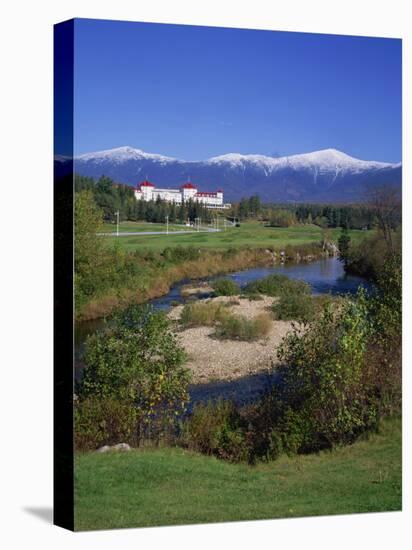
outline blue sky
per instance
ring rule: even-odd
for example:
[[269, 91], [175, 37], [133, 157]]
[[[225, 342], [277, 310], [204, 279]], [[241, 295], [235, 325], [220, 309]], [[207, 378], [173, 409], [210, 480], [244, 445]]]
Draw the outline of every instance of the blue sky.
[[359, 158], [396, 162], [401, 160], [401, 40], [248, 30], [79, 19], [75, 24], [75, 154], [128, 145], [148, 151], [189, 160], [200, 160], [230, 152], [287, 155], [332, 147]]

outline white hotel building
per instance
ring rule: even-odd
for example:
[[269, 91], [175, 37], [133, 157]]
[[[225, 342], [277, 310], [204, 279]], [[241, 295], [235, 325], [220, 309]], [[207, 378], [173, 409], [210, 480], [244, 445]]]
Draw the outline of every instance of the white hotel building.
[[135, 192], [135, 196], [137, 200], [141, 200], [148, 201], [160, 199], [169, 202], [173, 202], [176, 204], [181, 204], [191, 199], [200, 203], [205, 204], [207, 208], [230, 208], [231, 204], [223, 202], [223, 190], [218, 190], [215, 192], [202, 192], [198, 191], [196, 186], [189, 182], [183, 185], [178, 189], [164, 189], [158, 188], [152, 183], [147, 180], [145, 180], [136, 187]]

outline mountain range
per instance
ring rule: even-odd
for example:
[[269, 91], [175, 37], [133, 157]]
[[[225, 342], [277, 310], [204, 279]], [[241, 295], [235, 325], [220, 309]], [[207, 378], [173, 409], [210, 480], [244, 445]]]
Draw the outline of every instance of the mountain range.
[[[187, 161], [156, 154], [147, 153], [139, 149], [126, 146], [119, 148], [84, 154], [75, 157], [75, 173], [96, 178], [105, 175], [120, 183], [134, 185], [147, 178], [158, 187], [177, 187], [190, 179], [202, 191], [213, 191], [220, 187], [224, 192], [225, 201], [233, 201], [257, 193], [263, 201], [357, 202], [362, 200], [368, 187], [386, 184], [401, 186], [402, 176], [402, 165], [375, 161], [369, 161], [357, 159], [335, 149], [328, 149], [302, 154], [280, 157], [272, 157], [256, 154], [243, 155], [236, 153], [231, 153], [201, 161]], [[54, 160], [63, 168], [66, 160], [61, 157]]]

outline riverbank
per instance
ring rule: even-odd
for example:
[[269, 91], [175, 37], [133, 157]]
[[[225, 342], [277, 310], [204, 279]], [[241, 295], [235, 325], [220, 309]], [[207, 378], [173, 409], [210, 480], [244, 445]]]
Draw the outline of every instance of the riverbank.
[[240, 248], [223, 250], [185, 249], [166, 249], [160, 252], [150, 251], [146, 253], [136, 253], [133, 260], [137, 263], [139, 270], [135, 277], [128, 280], [127, 286], [110, 290], [98, 296], [92, 298], [76, 312], [76, 321], [84, 321], [98, 319], [109, 315], [119, 308], [124, 308], [131, 304], [143, 303], [167, 294], [173, 285], [184, 280], [194, 280], [256, 267], [267, 267], [288, 262], [310, 262], [323, 257], [328, 257], [328, 252], [323, 251], [319, 243], [312, 243], [298, 246], [289, 246], [284, 249], [264, 248]]
[[[346, 275], [342, 263], [337, 257], [330, 257], [314, 261], [298, 262], [273, 263], [268, 266], [252, 267], [245, 270], [233, 271], [225, 276], [241, 288], [250, 283], [276, 273], [292, 279], [303, 281], [309, 284], [314, 295], [325, 294], [337, 295], [342, 294], [356, 294], [359, 284], [367, 288], [368, 284], [364, 279]], [[212, 280], [221, 275], [215, 275], [211, 277], [190, 282], [188, 280], [171, 285], [170, 291], [157, 298], [155, 298], [149, 302], [153, 308], [167, 311], [178, 304], [183, 304], [193, 299], [193, 291], [200, 300], [206, 298], [211, 295], [213, 290], [211, 286]], [[105, 327], [105, 321], [102, 317], [93, 320], [76, 322], [75, 340], [76, 344], [76, 360], [80, 359], [84, 343], [87, 336]]]

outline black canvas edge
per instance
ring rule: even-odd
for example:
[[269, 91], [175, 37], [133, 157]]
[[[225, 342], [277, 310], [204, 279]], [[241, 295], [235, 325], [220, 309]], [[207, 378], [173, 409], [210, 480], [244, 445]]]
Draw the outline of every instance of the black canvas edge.
[[[74, 19], [54, 25], [54, 219], [54, 399], [54, 462], [54, 501], [53, 524], [74, 531], [74, 456], [73, 425], [73, 395], [74, 373], [73, 347], [74, 335], [74, 310], [73, 299], [74, 295], [73, 256], [73, 200], [74, 196], [73, 183], [74, 172], [73, 159], [74, 79]], [[64, 163], [60, 162], [58, 155], [64, 155]]]

